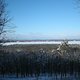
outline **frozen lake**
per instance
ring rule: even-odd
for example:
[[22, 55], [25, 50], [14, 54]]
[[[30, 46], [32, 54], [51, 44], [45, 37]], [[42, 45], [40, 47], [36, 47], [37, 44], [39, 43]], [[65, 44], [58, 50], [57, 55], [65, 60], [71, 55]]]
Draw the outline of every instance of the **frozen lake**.
[[[24, 42], [18, 42], [20, 41], [16, 42], [9, 42], [2, 44], [5, 45], [10, 45], [23, 44], [61, 44], [63, 42], [61, 41], [36, 41], [26, 42], [28, 41]], [[80, 44], [80, 41], [70, 41], [67, 43], [72, 44]]]

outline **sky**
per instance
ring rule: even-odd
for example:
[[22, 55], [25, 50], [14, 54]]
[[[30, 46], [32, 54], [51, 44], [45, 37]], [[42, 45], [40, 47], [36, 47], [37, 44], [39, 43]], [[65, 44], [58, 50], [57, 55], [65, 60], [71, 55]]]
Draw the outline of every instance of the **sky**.
[[77, 38], [75, 39], [80, 39], [80, 10], [78, 6], [77, 0], [7, 0], [8, 6], [9, 16], [12, 17], [12, 23], [16, 26], [15, 31], [14, 33], [10, 34], [12, 36], [8, 36], [12, 39], [72, 39]]

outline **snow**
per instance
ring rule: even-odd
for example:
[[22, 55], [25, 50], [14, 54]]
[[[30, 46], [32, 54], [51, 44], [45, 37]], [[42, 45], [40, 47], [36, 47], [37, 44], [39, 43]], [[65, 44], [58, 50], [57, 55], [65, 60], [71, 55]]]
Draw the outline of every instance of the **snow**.
[[72, 44], [80, 44], [80, 41], [70, 41], [67, 43]]
[[[61, 44], [63, 42], [61, 41], [33, 41], [29, 42], [9, 42], [2, 44], [7, 46], [8, 45], [12, 45], [21, 44], [25, 45], [26, 44]], [[67, 43], [72, 44], [80, 44], [80, 41], [70, 41]]]
[[5, 78], [0, 78], [0, 80], [80, 80], [79, 77], [77, 77], [69, 75], [65, 77], [65, 76], [60, 77], [62, 76], [60, 75], [55, 76], [57, 75], [53, 76], [55, 75], [51, 76], [43, 76], [31, 77], [19, 78], [21, 77], [17, 78], [16, 77], [14, 78], [9, 78], [3, 77]]
[[33, 41], [29, 42], [9, 42], [2, 44], [5, 45], [10, 45], [23, 44], [61, 44], [61, 42], [53, 41], [38, 41], [34, 42], [36, 41]]

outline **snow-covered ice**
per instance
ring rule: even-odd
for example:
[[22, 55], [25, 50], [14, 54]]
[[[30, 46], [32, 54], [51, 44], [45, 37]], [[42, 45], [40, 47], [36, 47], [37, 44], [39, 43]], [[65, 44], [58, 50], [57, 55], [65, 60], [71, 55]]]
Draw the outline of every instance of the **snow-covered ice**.
[[[21, 44], [25, 45], [26, 44], [61, 44], [63, 42], [61, 41], [33, 41], [29, 42], [25, 41], [27, 42], [9, 42], [2, 44], [5, 45], [12, 45]], [[80, 44], [80, 41], [70, 41], [67, 43], [72, 44]]]

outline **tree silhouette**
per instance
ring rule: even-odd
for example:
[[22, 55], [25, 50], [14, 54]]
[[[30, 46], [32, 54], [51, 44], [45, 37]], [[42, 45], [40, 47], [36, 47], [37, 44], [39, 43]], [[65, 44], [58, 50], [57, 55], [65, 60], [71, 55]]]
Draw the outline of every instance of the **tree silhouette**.
[[7, 5], [5, 1], [6, 0], [0, 0], [0, 42], [2, 42], [5, 37], [4, 36], [8, 30], [10, 20], [11, 20], [8, 15], [7, 12]]

